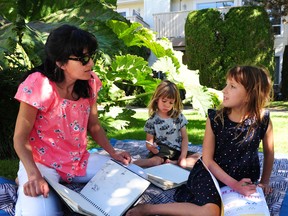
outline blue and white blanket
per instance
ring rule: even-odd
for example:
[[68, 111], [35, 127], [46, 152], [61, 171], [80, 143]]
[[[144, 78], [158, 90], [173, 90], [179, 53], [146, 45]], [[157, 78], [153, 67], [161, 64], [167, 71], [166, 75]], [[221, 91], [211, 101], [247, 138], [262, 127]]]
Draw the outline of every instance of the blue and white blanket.
[[[287, 155], [278, 155], [276, 154], [272, 173], [270, 181], [273, 191], [272, 193], [266, 196], [266, 200], [270, 211], [271, 216], [285, 216], [288, 211], [288, 166], [288, 160]], [[16, 194], [17, 187], [9, 182], [4, 183], [0, 181], [0, 216], [9, 215], [14, 215], [14, 210], [16, 199], [17, 199]], [[168, 190], [164, 191], [157, 187], [151, 184], [144, 194], [139, 199], [138, 203], [154, 203], [152, 204], [174, 202], [173, 197], [175, 189]], [[119, 140], [111, 139], [111, 143], [117, 149], [129, 151], [133, 159], [145, 158], [148, 152], [145, 146], [145, 141], [141, 140]], [[189, 150], [196, 152], [202, 152], [202, 145], [189, 145]], [[81, 185], [69, 185], [70, 188], [80, 192], [81, 189]], [[260, 162], [262, 163], [263, 159], [263, 154], [259, 153]], [[101, 154], [105, 154], [105, 152], [101, 150], [94, 150], [99, 152]]]

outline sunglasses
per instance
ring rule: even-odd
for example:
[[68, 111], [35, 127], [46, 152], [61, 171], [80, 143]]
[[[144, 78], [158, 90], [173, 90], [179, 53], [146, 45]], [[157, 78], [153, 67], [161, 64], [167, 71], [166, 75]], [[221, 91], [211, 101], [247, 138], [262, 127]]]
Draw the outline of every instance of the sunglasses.
[[76, 58], [69, 57], [68, 59], [70, 60], [79, 61], [81, 62], [83, 66], [87, 64], [90, 60], [90, 59], [94, 60], [95, 56], [95, 54], [91, 55], [87, 55], [80, 57], [74, 57]]

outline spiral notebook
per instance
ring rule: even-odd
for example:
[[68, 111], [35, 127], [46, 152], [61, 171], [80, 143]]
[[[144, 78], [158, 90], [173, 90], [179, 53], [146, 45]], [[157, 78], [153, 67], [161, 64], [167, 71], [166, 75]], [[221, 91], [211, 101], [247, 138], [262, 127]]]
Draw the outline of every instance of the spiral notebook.
[[53, 181], [46, 176], [44, 177], [51, 186], [73, 211], [85, 215], [110, 216], [116, 216], [123, 215], [137, 200], [148, 187], [150, 182], [141, 176], [133, 172], [124, 166], [112, 160], [108, 160], [104, 165], [88, 183], [84, 187], [79, 193], [72, 190], [57, 182]]

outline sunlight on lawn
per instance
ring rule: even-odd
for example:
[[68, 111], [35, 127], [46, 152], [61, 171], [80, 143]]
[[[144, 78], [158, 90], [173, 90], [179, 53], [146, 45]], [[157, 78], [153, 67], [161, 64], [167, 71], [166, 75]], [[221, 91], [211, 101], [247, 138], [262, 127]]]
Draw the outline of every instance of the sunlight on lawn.
[[[287, 135], [288, 127], [288, 111], [282, 111], [286, 107], [278, 105], [279, 109], [274, 109], [275, 111], [271, 111], [271, 119], [273, 124], [274, 138], [274, 143], [275, 153], [284, 154], [288, 154], [288, 133]], [[196, 111], [191, 109], [182, 111], [188, 120], [187, 131], [188, 129], [189, 142], [192, 142], [194, 144], [202, 144], [205, 129], [206, 117], [199, 115]], [[140, 119], [144, 122], [148, 115], [147, 111], [143, 110], [144, 111], [139, 111], [133, 116]], [[145, 139], [144, 131], [140, 131], [144, 128], [139, 129], [136, 134], [141, 134], [140, 139]], [[133, 130], [126, 129], [128, 137], [133, 134]], [[260, 151], [262, 151], [262, 147], [260, 147]], [[277, 110], [282, 110], [278, 112]]]
[[271, 112], [271, 118], [273, 125], [274, 139], [274, 143], [275, 153], [286, 154], [288, 154], [288, 136], [287, 132], [288, 130], [288, 123], [287, 125], [288, 119], [288, 111], [284, 112], [283, 112], [273, 111], [275, 112]]

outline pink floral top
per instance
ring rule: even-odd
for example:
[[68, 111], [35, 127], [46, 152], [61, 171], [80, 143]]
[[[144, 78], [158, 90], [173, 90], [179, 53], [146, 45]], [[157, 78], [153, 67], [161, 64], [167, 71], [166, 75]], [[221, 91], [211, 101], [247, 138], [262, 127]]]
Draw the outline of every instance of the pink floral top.
[[28, 76], [24, 82], [20, 84], [15, 97], [19, 101], [24, 102], [38, 109], [38, 111], [34, 125], [30, 135], [30, 142], [32, 149], [34, 160], [49, 167], [55, 168], [64, 181], [71, 182], [74, 176], [83, 176], [86, 172], [86, 167], [89, 155], [87, 148], [87, 127], [91, 106], [96, 103], [97, 93], [100, 89], [102, 85], [100, 80], [95, 73], [91, 72], [91, 78], [89, 82], [93, 93], [91, 98], [81, 98], [76, 101], [61, 98], [56, 88], [56, 84], [43, 75], [39, 72], [35, 72]]

